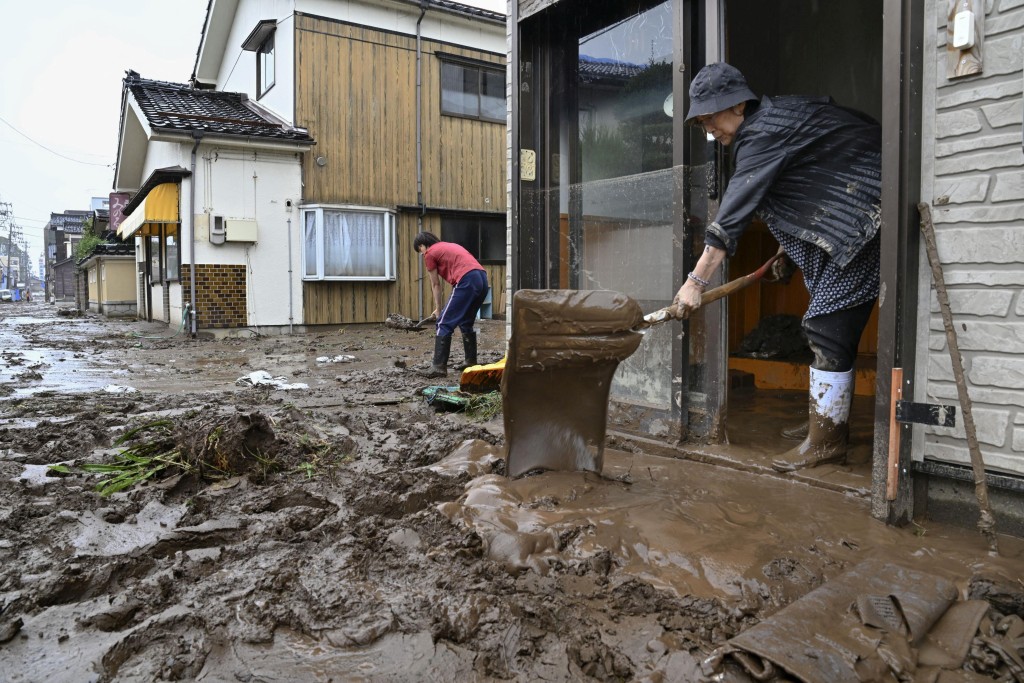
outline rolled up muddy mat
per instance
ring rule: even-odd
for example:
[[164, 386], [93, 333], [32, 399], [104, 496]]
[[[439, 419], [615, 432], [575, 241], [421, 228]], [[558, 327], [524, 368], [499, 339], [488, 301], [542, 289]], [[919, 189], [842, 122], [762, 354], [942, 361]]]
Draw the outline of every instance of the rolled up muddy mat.
[[809, 593], [765, 620], [729, 640], [723, 654], [733, 657], [755, 677], [769, 671], [781, 669], [804, 683], [859, 683], [863, 681], [903, 680], [917, 669], [917, 649], [926, 636], [957, 598], [957, 587], [948, 579], [910, 568], [868, 559]]
[[512, 328], [508, 354], [501, 382], [505, 430], [507, 474], [514, 478], [536, 469], [601, 472], [610, 386], [617, 365], [637, 349], [643, 336], [632, 330], [643, 321], [643, 312], [638, 303], [622, 293], [605, 290], [518, 290], [513, 297]]

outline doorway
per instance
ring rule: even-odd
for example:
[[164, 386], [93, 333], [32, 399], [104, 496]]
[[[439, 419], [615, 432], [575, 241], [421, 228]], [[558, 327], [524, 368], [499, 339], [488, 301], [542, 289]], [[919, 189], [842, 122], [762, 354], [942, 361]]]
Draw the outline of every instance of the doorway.
[[[882, 112], [883, 0], [782, 0], [774, 4], [750, 0], [725, 0], [723, 7], [723, 58], [741, 70], [755, 94], [829, 96], [841, 105], [857, 109], [880, 121]], [[798, 270], [788, 284], [760, 283], [731, 297], [727, 302], [726, 341], [729, 371], [727, 438], [731, 445], [745, 447], [753, 464], [769, 466], [771, 457], [797, 444], [781, 436], [782, 427], [795, 427], [806, 419], [808, 367], [813, 358], [799, 325], [809, 298]], [[877, 304], [859, 345], [855, 371], [855, 398], [852, 418], [850, 459], [847, 467], [824, 467], [805, 471], [802, 476], [833, 480], [842, 485], [870, 489], [876, 361], [878, 346], [878, 311]], [[750, 273], [775, 253], [779, 246], [763, 223], [755, 219], [740, 241], [737, 252], [728, 265], [728, 279]], [[729, 157], [723, 160], [723, 182], [728, 182]]]
[[[561, 0], [532, 5], [543, 8], [519, 20], [515, 59], [518, 69], [513, 107], [519, 124], [513, 134], [519, 179], [513, 191], [514, 288], [614, 289], [635, 298], [646, 311], [667, 305], [703, 247], [704, 228], [714, 217], [721, 188], [728, 182], [729, 154], [695, 127], [682, 125], [690, 77], [707, 62], [725, 59], [744, 71], [755, 93], [825, 95], [879, 119], [882, 108], [882, 0], [781, 0], [777, 4], [750, 0], [675, 0], [622, 2]], [[769, 376], [767, 358], [753, 358], [761, 367], [742, 368], [737, 350], [763, 318], [778, 315], [801, 317], [808, 297], [798, 277], [790, 285], [756, 286], [723, 303], [703, 309], [684, 324], [672, 323], [650, 330], [637, 353], [621, 366], [611, 392], [610, 427], [665, 442], [702, 443], [713, 451], [747, 443], [766, 458], [792, 445], [767, 433], [806, 414], [806, 357], [785, 359], [793, 375], [786, 382]], [[778, 248], [764, 227], [755, 225], [750, 228], [723, 278], [751, 272]], [[858, 378], [861, 391], [856, 407], [856, 435], [870, 445], [872, 380]], [[863, 340], [861, 366], [872, 367], [877, 335], [873, 321]], [[866, 486], [870, 486], [870, 466], [865, 463]]]

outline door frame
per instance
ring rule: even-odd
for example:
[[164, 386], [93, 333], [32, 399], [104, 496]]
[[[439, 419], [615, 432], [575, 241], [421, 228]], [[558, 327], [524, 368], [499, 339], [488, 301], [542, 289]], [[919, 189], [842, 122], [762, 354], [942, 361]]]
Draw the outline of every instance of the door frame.
[[[918, 289], [922, 284], [919, 277], [920, 239], [918, 204], [921, 188], [921, 136], [922, 120], [924, 0], [883, 0], [882, 157], [881, 249], [878, 344], [874, 422], [871, 512], [874, 517], [894, 525], [908, 524], [913, 516], [912, 448], [913, 444], [911, 424], [896, 425], [901, 437], [895, 471], [889, 470], [890, 421], [892, 413], [892, 369], [903, 369], [903, 396], [913, 398], [916, 357]], [[898, 476], [895, 500], [888, 500], [887, 486], [890, 476]]]
[[[895, 500], [887, 500], [892, 369], [903, 368], [903, 394], [912, 397], [917, 329], [917, 302], [919, 282], [919, 218], [916, 208], [920, 195], [921, 151], [920, 147], [924, 11], [923, 0], [883, 0], [882, 155], [881, 248], [878, 347], [875, 395], [871, 515], [896, 526], [909, 522], [913, 515], [913, 489], [911, 477], [912, 429], [903, 424], [896, 473], [900, 476]], [[531, 265], [518, 258], [524, 245], [520, 211], [520, 51], [520, 5], [525, 5], [529, 16], [558, 0], [513, 0], [508, 17], [510, 106], [508, 126], [510, 143], [509, 206], [513, 261], [510, 271], [511, 291], [521, 288], [530, 278]], [[685, 9], [677, 14], [676, 29], [684, 42], [697, 49], [703, 41], [705, 59], [720, 60], [724, 46], [722, 0], [679, 0]], [[673, 85], [676, 111], [686, 111], [689, 74], [676, 68]], [[721, 369], [721, 394], [707, 401], [718, 405], [718, 429], [724, 425], [726, 370]], [[682, 344], [673, 361], [673, 377], [680, 377], [687, 364], [687, 344]], [[688, 18], [699, 16], [698, 3], [703, 3], [705, 20], [702, 37], [697, 26], [686, 25]], [[722, 317], [715, 332], [709, 327], [709, 335], [727, 335], [727, 307], [721, 306]], [[678, 407], [680, 423], [686, 420], [686, 391]], [[716, 367], [727, 362], [723, 336], [721, 359], [715, 358]], [[673, 133], [681, 132], [681, 116]], [[681, 270], [672, 274], [678, 282], [682, 276]]]

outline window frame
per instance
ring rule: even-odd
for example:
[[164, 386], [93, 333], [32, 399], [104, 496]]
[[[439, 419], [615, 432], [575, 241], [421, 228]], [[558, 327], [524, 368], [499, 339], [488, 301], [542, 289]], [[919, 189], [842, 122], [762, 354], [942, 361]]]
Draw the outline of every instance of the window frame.
[[162, 237], [158, 234], [151, 234], [146, 236], [147, 276], [150, 286], [161, 284], [163, 283], [161, 276], [163, 269]]
[[[257, 81], [256, 86], [257, 96], [257, 100], [261, 98], [272, 89], [276, 82], [276, 45], [275, 40], [276, 30], [272, 30], [260, 44], [256, 51], [256, 61]], [[265, 55], [270, 55], [272, 63], [272, 73], [270, 73], [269, 83], [266, 83]]]
[[[441, 214], [441, 239], [445, 241], [451, 241], [465, 247], [481, 265], [507, 265], [508, 261], [507, 246], [507, 223], [504, 215], [498, 214]], [[460, 242], [449, 239], [450, 235], [446, 232], [445, 225], [446, 221], [471, 221], [475, 223], [476, 239], [476, 246], [475, 250], [468, 247]], [[495, 222], [496, 233], [500, 233], [497, 241], [504, 246], [501, 259], [485, 259], [481, 257], [483, 244], [483, 221]]]
[[[303, 281], [312, 282], [320, 281], [329, 282], [393, 282], [397, 280], [397, 217], [395, 212], [385, 208], [351, 205], [319, 204], [309, 204], [301, 207], [299, 224], [301, 229], [300, 240], [302, 246], [300, 267]], [[385, 274], [378, 276], [325, 275], [324, 218], [324, 211], [381, 215], [383, 217], [382, 226], [384, 233], [384, 260]], [[306, 272], [309, 259], [306, 237], [307, 215], [315, 215], [316, 273], [311, 275]]]
[[[505, 90], [506, 74], [501, 65], [496, 65], [489, 62], [456, 56], [443, 53], [436, 53], [441, 63], [439, 75], [439, 103], [441, 115], [457, 118], [503, 124], [507, 123], [507, 104], [500, 118], [483, 115], [482, 101], [484, 81], [483, 76], [485, 72], [491, 72], [499, 77], [502, 84], [502, 101], [505, 102]], [[444, 69], [446, 65], [451, 65], [466, 69], [476, 70], [477, 78], [477, 114], [473, 115], [459, 112], [446, 111], [444, 103]]]
[[[181, 278], [181, 244], [178, 238], [179, 231], [176, 226], [174, 229], [169, 229], [162, 231], [161, 240], [163, 254], [162, 261], [163, 282], [179, 282]], [[169, 240], [174, 240], [174, 253], [175, 257], [173, 263], [170, 257]]]

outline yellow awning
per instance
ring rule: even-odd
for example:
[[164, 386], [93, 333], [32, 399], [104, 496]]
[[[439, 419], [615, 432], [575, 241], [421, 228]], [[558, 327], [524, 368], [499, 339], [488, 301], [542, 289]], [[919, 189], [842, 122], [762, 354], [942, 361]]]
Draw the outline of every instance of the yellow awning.
[[133, 236], [141, 230], [142, 235], [154, 234], [156, 225], [163, 224], [176, 224], [180, 222], [179, 207], [179, 196], [180, 184], [175, 182], [159, 184], [152, 189], [130, 215], [125, 218], [118, 228], [118, 234], [123, 240]]

